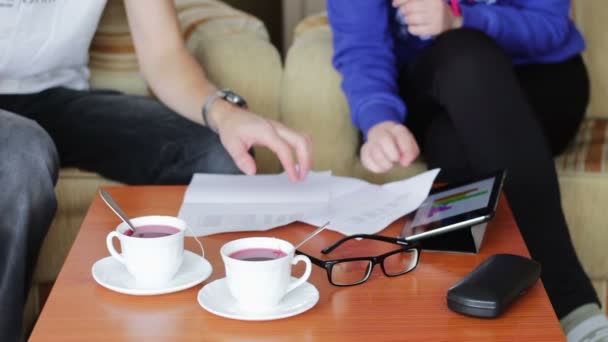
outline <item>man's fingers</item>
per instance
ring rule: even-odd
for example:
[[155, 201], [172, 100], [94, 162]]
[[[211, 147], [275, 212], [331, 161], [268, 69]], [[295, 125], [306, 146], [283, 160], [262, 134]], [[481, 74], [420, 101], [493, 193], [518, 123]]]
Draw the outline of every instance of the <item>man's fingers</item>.
[[226, 145], [226, 149], [239, 169], [247, 175], [254, 175], [256, 172], [256, 166], [255, 161], [252, 156], [248, 152], [248, 148], [239, 141], [234, 142]]
[[298, 181], [298, 176], [294, 162], [292, 157], [292, 153], [290, 148], [288, 144], [280, 137], [271, 125], [271, 129], [264, 133], [260, 135], [261, 137], [260, 143], [265, 146], [272, 150], [279, 159], [284, 169], [287, 173], [291, 181]]
[[299, 169], [298, 170], [298, 176], [300, 180], [304, 179], [311, 168], [313, 159], [312, 154], [313, 152], [311, 139], [307, 136], [298, 133], [278, 123], [273, 123], [278, 136], [283, 139], [295, 150], [298, 162]]

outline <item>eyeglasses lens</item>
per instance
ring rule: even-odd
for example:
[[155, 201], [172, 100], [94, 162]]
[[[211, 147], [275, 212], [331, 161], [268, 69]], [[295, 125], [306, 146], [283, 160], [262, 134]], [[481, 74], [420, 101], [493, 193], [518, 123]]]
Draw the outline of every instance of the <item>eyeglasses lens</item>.
[[413, 249], [411, 250], [407, 250], [387, 256], [384, 260], [383, 266], [386, 273], [391, 276], [399, 275], [407, 272], [411, 270], [416, 266], [417, 260], [417, 250]]
[[332, 283], [339, 285], [350, 285], [359, 283], [365, 280], [369, 275], [371, 271], [372, 267], [372, 262], [368, 260], [363, 260], [359, 261], [347, 261], [341, 262], [334, 264], [332, 269], [331, 276]]

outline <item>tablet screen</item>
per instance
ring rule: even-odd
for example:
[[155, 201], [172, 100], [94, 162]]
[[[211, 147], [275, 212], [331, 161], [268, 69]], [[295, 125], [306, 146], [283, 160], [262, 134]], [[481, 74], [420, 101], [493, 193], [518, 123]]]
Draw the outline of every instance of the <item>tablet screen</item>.
[[427, 198], [415, 212], [406, 215], [406, 222], [400, 236], [408, 240], [418, 239], [485, 222], [491, 218], [495, 211], [505, 175], [504, 170], [492, 175], [465, 182], [445, 186], [438, 189], [433, 189]]
[[489, 178], [480, 181], [446, 191], [430, 195], [417, 210], [411, 225], [413, 227], [430, 224], [430, 222], [442, 220], [479, 209], [487, 207], [494, 183], [494, 178]]

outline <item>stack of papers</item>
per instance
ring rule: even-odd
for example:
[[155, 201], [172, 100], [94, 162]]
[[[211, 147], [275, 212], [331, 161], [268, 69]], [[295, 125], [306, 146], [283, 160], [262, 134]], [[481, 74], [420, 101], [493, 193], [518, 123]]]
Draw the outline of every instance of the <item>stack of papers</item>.
[[305, 180], [297, 183], [291, 182], [285, 174], [252, 176], [196, 174], [188, 187], [178, 217], [186, 221], [196, 236], [204, 236], [218, 233], [242, 231], [262, 231], [299, 221], [318, 226], [330, 221], [328, 228], [346, 235], [365, 233], [372, 234], [379, 232], [397, 219], [415, 210], [426, 198], [440, 169], [434, 169], [407, 179], [378, 186], [356, 178], [332, 176], [330, 172], [311, 172]]
[[330, 172], [310, 173], [305, 181], [295, 183], [290, 181], [286, 174], [249, 176], [241, 175], [223, 175], [195, 174], [187, 190], [178, 216], [186, 221], [195, 234], [199, 236], [225, 232], [254, 230], [265, 230], [291, 223], [301, 218], [306, 214], [322, 210], [329, 204], [331, 176]]

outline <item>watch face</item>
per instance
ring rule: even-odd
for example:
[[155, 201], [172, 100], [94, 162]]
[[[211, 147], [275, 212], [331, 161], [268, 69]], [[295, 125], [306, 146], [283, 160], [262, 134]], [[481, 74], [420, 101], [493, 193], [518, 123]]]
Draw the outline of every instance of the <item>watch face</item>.
[[239, 96], [233, 93], [227, 93], [226, 96], [227, 100], [231, 101], [229, 102], [237, 103], [239, 100]]
[[224, 95], [224, 99], [238, 106], [242, 107], [246, 107], [246, 101], [239, 95], [232, 91], [228, 90], [223, 90]]

